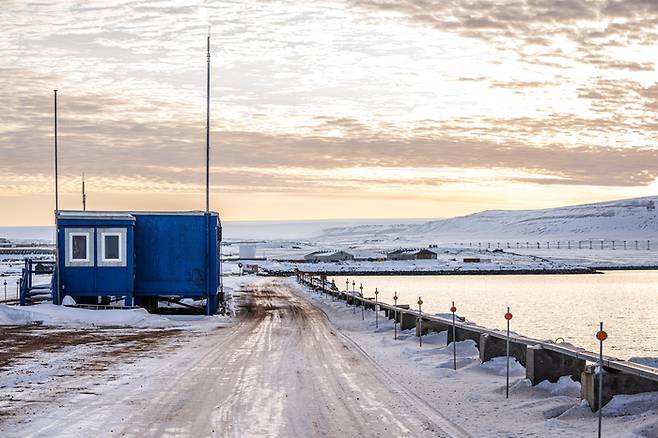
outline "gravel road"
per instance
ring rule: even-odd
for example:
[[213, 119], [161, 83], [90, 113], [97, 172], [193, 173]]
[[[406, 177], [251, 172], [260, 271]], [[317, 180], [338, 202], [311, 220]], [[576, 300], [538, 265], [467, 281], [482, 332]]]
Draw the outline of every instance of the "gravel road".
[[234, 326], [194, 336], [188, 336], [174, 348], [158, 357], [150, 357], [114, 371], [111, 384], [101, 386], [91, 395], [87, 392], [68, 396], [26, 421], [15, 422], [10, 429], [0, 428], [4, 436], [156, 436], [199, 437], [212, 436], [231, 437], [276, 436], [284, 437], [335, 436], [467, 436], [464, 432], [444, 418], [437, 409], [416, 397], [397, 382], [348, 338], [333, 329], [323, 312], [295, 293], [280, 280], [274, 279], [258, 283], [239, 293], [240, 322]]

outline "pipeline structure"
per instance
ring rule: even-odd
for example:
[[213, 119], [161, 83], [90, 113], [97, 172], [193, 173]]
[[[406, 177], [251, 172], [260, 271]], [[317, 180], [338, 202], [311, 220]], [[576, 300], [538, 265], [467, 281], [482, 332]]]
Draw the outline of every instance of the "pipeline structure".
[[[599, 406], [604, 406], [616, 395], [658, 391], [658, 369], [608, 356], [603, 356], [602, 366], [603, 372], [598, 373], [599, 354], [573, 346], [539, 340], [512, 333], [509, 339], [509, 357], [515, 358], [526, 369], [526, 377], [534, 386], [546, 380], [555, 384], [561, 376], [568, 376], [581, 383], [581, 398], [587, 401], [593, 412]], [[382, 302], [373, 297], [366, 297], [349, 290], [341, 290], [332, 282], [328, 282], [325, 275], [317, 275], [296, 270], [295, 277], [299, 283], [317, 292], [327, 294], [338, 300], [345, 300], [348, 305], [361, 306], [366, 309], [384, 313], [384, 317], [395, 320], [400, 326], [400, 330], [415, 329], [417, 337], [432, 332], [447, 332], [447, 344], [457, 341], [473, 340], [478, 348], [480, 361], [485, 362], [495, 357], [507, 356], [507, 336], [505, 332], [482, 327], [469, 322], [450, 319], [415, 310], [408, 304], [391, 304]], [[599, 385], [602, 377], [604, 385]]]

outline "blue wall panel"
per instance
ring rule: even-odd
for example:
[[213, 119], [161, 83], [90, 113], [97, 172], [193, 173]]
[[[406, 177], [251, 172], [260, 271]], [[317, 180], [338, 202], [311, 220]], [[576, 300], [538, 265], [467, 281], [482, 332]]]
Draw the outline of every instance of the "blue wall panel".
[[[217, 305], [217, 294], [220, 283], [220, 263], [218, 249], [221, 239], [221, 225], [216, 213], [191, 212], [185, 213], [158, 213], [142, 212], [119, 213], [132, 216], [132, 220], [109, 220], [98, 213], [77, 212], [59, 216], [58, 223], [58, 237], [60, 252], [60, 274], [62, 289], [62, 295], [86, 296], [114, 295], [132, 297], [163, 296], [186, 297], [199, 299], [208, 298], [207, 313], [215, 313]], [[127, 261], [126, 266], [99, 266], [97, 260], [90, 266], [65, 266], [65, 230], [75, 228], [94, 229], [94, 235], [101, 228], [126, 228]], [[91, 251], [96, 254], [96, 235], [92, 240]]]

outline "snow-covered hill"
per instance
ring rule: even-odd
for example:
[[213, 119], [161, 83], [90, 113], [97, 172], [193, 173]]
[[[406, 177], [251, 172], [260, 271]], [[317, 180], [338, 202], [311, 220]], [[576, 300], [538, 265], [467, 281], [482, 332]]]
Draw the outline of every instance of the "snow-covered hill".
[[528, 240], [565, 239], [610, 239], [625, 240], [658, 238], [658, 211], [655, 207], [658, 202], [658, 197], [645, 197], [641, 198], [537, 210], [522, 210], [514, 211], [492, 210], [454, 218], [428, 221], [420, 223], [344, 226], [325, 229], [320, 239], [328, 241], [377, 242], [428, 242], [445, 243], [449, 242], [506, 239]]

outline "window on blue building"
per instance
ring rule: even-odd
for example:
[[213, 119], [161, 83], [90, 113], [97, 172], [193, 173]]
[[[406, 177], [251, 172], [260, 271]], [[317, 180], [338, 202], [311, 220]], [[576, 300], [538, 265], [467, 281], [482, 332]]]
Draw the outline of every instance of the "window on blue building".
[[121, 260], [120, 245], [120, 234], [103, 234], [103, 261], [117, 261]]
[[72, 248], [71, 259], [73, 260], [88, 260], [87, 234], [71, 234], [71, 241]]

